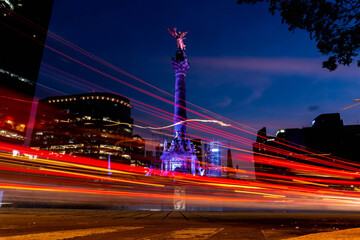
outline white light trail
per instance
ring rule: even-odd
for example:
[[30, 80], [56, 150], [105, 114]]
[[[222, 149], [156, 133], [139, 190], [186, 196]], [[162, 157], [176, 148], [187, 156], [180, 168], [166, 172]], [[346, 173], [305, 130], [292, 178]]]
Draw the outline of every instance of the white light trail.
[[185, 122], [199, 122], [212, 123], [216, 123], [222, 126], [228, 127], [232, 125], [231, 124], [227, 124], [221, 121], [215, 120], [196, 119], [189, 119], [175, 123], [175, 124], [168, 125], [163, 127], [157, 127], [143, 126], [132, 124], [119, 122], [113, 121], [107, 118], [102, 119], [105, 121], [111, 122], [114, 124], [108, 125], [104, 125], [107, 126], [126, 125], [127, 125], [130, 127], [132, 126], [144, 129], [148, 129], [157, 130], [165, 129], [181, 124]]

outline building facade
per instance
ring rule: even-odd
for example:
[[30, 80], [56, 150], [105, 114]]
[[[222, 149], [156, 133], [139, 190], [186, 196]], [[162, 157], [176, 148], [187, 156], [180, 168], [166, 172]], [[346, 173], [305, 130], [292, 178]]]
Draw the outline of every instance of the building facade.
[[33, 136], [32, 147], [69, 154], [77, 155], [106, 160], [110, 157], [111, 161], [130, 164], [133, 152], [136, 156], [144, 154], [145, 143], [140, 136], [134, 138], [133, 133], [133, 120], [131, 117], [131, 109], [133, 108], [128, 99], [118, 95], [107, 93], [100, 93], [95, 92], [83, 94], [53, 97], [49, 97], [39, 101], [38, 111], [36, 119], [36, 123]]
[[0, 0], [0, 30], [1, 34], [0, 41], [0, 134], [0, 140], [17, 144], [24, 144], [34, 95], [45, 42], [49, 23], [52, 10], [53, 0]]

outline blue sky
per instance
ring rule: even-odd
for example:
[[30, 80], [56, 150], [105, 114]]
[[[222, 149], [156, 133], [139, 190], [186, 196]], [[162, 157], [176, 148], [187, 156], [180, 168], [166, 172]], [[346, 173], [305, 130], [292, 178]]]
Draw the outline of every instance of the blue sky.
[[[167, 32], [167, 28], [177, 27], [181, 31], [189, 31], [185, 42], [187, 46], [186, 52], [191, 66], [187, 76], [187, 100], [211, 111], [256, 129], [266, 126], [272, 135], [280, 128], [292, 128], [310, 126], [313, 118], [322, 113], [340, 112], [345, 124], [356, 124], [359, 117], [360, 106], [343, 111], [342, 108], [351, 105], [354, 98], [360, 98], [359, 70], [355, 67], [340, 67], [337, 71], [330, 73], [321, 67], [321, 62], [327, 58], [316, 51], [316, 42], [310, 40], [307, 32], [297, 30], [294, 34], [288, 31], [287, 26], [281, 23], [281, 17], [270, 15], [266, 4], [248, 5], [238, 5], [236, 0], [196, 0], [160, 0], [156, 1], [140, 0], [106, 0], [102, 1], [86, 0], [55, 0], [54, 8], [49, 30], [127, 72], [145, 81], [170, 93], [174, 92], [174, 76], [170, 61], [176, 50], [176, 40]], [[45, 50], [43, 62], [73, 75], [115, 91], [119, 94], [152, 104], [171, 113], [173, 107], [98, 74], [48, 50]], [[171, 98], [158, 92], [79, 54], [60, 43], [49, 38], [47, 44], [106, 73], [171, 100]], [[47, 76], [41, 75], [38, 82], [69, 94], [84, 92], [85, 90], [55, 81]], [[146, 119], [162, 126], [168, 123], [147, 115], [135, 108], [132, 113], [135, 119]], [[40, 93], [40, 97], [46, 97], [46, 93]]]

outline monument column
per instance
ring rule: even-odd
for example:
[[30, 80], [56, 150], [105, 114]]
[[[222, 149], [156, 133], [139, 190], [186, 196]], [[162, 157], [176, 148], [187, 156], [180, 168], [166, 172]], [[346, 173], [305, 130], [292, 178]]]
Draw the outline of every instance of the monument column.
[[[162, 162], [162, 174], [166, 175], [169, 174], [174, 174], [174, 172], [178, 172], [195, 175], [197, 171], [202, 175], [203, 171], [199, 166], [199, 161], [196, 156], [194, 148], [186, 135], [186, 122], [187, 118], [186, 111], [186, 74], [189, 69], [189, 64], [187, 60], [187, 57], [184, 51], [185, 50], [184, 37], [188, 32], [177, 32], [175, 27], [174, 30], [168, 29], [171, 34], [176, 38], [177, 42], [178, 50], [175, 57], [171, 61], [175, 74], [175, 87], [174, 114], [173, 118], [174, 128], [174, 137], [169, 147], [166, 141], [164, 143], [164, 147], [163, 152], [160, 158]], [[177, 191], [181, 196], [182, 191]]]
[[189, 69], [189, 65], [184, 51], [181, 50], [176, 53], [176, 58], [172, 60], [172, 65], [175, 72], [175, 91], [174, 110], [174, 114], [173, 121], [175, 125], [174, 128], [175, 138], [183, 139], [179, 141], [184, 141], [186, 137], [186, 122], [187, 118], [186, 113], [186, 73]]

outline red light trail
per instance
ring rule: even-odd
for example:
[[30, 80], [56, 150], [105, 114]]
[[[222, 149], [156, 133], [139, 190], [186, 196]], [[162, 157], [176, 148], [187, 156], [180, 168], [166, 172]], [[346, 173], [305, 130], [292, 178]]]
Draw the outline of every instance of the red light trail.
[[[268, 146], [269, 150], [285, 157], [277, 157], [264, 154], [257, 155], [257, 162], [267, 165], [286, 168], [290, 171], [302, 171], [306, 177], [292, 176], [287, 176], [271, 173], [258, 173], [241, 169], [227, 168], [227, 171], [252, 176], [257, 175], [267, 182], [231, 180], [231, 179], [191, 176], [178, 173], [171, 173], [167, 176], [160, 176], [160, 171], [153, 169], [153, 176], [145, 177], [147, 169], [139, 167], [133, 167], [117, 163], [112, 163], [112, 176], [107, 176], [108, 170], [105, 161], [27, 148], [4, 143], [0, 143], [0, 171], [8, 176], [14, 176], [7, 179], [0, 179], [0, 190], [19, 190], [41, 192], [56, 192], [76, 194], [91, 194], [137, 198], [162, 199], [173, 200], [172, 186], [177, 185], [187, 188], [186, 200], [204, 204], [212, 203], [228, 205], [234, 207], [243, 207], [245, 202], [250, 207], [262, 207], [273, 208], [314, 209], [320, 206], [325, 206], [331, 209], [359, 210], [359, 192], [333, 189], [330, 185], [352, 186], [360, 186], [359, 175], [360, 164], [322, 155], [303, 149], [293, 143], [274, 141], [290, 149], [286, 150]], [[217, 117], [240, 126], [228, 125], [228, 131], [209, 126], [200, 122], [188, 121], [188, 126], [203, 133], [222, 138], [237, 144], [252, 146], [253, 140], [234, 133], [235, 130], [254, 136], [257, 130], [224, 117], [191, 103], [187, 101], [188, 104]], [[44, 63], [41, 74], [57, 81], [87, 92], [96, 89], [117, 94], [116, 92], [88, 81]], [[164, 103], [173, 105], [173, 102], [154, 93], [136, 86], [45, 44], [46, 48], [94, 72]], [[113, 65], [57, 35], [49, 31], [47, 35], [70, 48], [114, 70], [170, 97], [175, 96], [138, 78]], [[131, 100], [136, 109], [160, 119], [172, 122], [173, 114], [150, 104], [125, 96]], [[230, 147], [235, 152], [233, 161], [252, 163], [252, 152], [237, 146]], [[211, 117], [191, 109], [186, 109], [191, 113], [209, 120], [219, 121]], [[25, 22], [31, 27], [40, 27], [13, 12], [13, 16]], [[50, 178], [54, 181], [66, 185], [70, 183], [65, 180], [70, 180], [75, 184], [64, 187], [59, 187], [54, 183], [47, 185]], [[33, 184], [15, 183], [17, 174], [27, 181], [33, 181]], [[187, 134], [189, 136], [210, 141], [211, 139], [193, 134]], [[291, 155], [304, 162], [291, 161], [285, 158]], [[161, 127], [155, 124], [136, 119], [148, 126]], [[95, 180], [102, 182], [101, 186], [90, 183]], [[13, 156], [14, 150], [19, 151], [22, 156]], [[298, 151], [315, 156], [309, 158]], [[164, 129], [172, 135], [173, 129]], [[126, 188], [128, 191], [120, 191], [116, 188]], [[229, 145], [220, 143], [222, 148]], [[47, 88], [51, 91], [59, 91], [55, 89]], [[38, 156], [31, 160], [29, 156]], [[31, 40], [38, 41], [30, 36]], [[83, 182], [89, 181], [89, 185]], [[1, 11], [5, 10], [0, 6]]]

